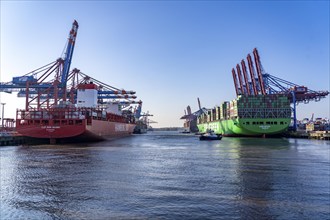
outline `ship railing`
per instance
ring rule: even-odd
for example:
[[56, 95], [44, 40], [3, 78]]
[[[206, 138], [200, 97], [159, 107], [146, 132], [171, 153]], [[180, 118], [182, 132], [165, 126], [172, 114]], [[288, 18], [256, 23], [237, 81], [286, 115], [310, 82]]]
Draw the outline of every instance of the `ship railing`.
[[38, 110], [36, 109], [35, 109], [27, 111], [25, 110], [18, 110], [17, 113], [17, 119], [85, 119], [85, 112], [77, 109], [42, 109]]
[[[220, 115], [220, 121], [224, 120], [242, 118], [252, 118], [250, 119], [263, 118], [290, 118], [291, 116], [291, 109], [289, 108], [242, 108], [233, 114], [229, 115], [228, 114], [224, 115]], [[202, 116], [198, 118], [198, 122], [199, 124], [211, 122], [211, 121], [206, 118]]]
[[59, 119], [51, 120], [33, 119], [20, 119], [19, 121], [18, 119], [17, 125], [22, 126], [28, 125], [43, 126], [54, 126], [71, 125], [82, 125], [84, 124], [84, 120], [78, 119]]
[[22, 126], [27, 125], [36, 125], [40, 126], [56, 125], [54, 126], [61, 125], [80, 125], [84, 124], [84, 121], [85, 117], [84, 112], [82, 112], [74, 108], [66, 109], [61, 109], [57, 108], [59, 109], [29, 109], [29, 111], [23, 110], [17, 110], [17, 124]]
[[238, 112], [238, 117], [241, 118], [290, 118], [291, 116], [291, 109], [287, 108], [246, 108], [244, 109], [240, 109]]

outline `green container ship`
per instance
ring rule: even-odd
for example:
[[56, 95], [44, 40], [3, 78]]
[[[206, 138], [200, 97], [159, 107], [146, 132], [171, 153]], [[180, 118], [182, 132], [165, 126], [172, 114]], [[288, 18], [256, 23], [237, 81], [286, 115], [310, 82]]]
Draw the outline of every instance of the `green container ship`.
[[289, 127], [291, 120], [291, 110], [289, 98], [284, 95], [258, 95], [254, 96], [250, 95], [241, 95], [229, 102], [225, 102], [218, 106], [205, 112], [198, 117], [197, 124], [199, 132], [203, 133], [212, 130], [217, 134], [221, 134], [225, 136], [258, 136], [279, 134], [285, 132]]

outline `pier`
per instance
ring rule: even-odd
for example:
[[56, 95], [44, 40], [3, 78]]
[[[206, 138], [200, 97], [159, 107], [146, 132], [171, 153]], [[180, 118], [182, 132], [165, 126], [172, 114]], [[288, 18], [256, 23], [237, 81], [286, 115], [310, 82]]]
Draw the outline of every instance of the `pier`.
[[292, 138], [302, 138], [309, 139], [326, 140], [330, 140], [330, 131], [297, 131], [293, 132], [288, 132], [285, 136], [285, 137]]
[[311, 139], [326, 140], [330, 140], [330, 131], [313, 131], [315, 132], [310, 132], [309, 134], [309, 138]]
[[18, 145], [26, 143], [25, 142], [25, 140], [24, 136], [21, 135], [14, 131], [0, 131], [0, 146]]

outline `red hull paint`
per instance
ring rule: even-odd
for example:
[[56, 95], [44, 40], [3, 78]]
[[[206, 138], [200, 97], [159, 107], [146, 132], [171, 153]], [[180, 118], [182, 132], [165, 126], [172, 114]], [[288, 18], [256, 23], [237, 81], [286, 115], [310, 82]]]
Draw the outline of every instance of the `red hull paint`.
[[24, 136], [36, 138], [67, 138], [76, 136], [80, 135], [85, 132], [85, 126], [83, 125], [45, 125], [47, 126], [39, 125], [25, 125], [21, 126], [17, 125], [16, 130], [16, 131]]
[[49, 125], [45, 126], [41, 125], [26, 125], [18, 123], [16, 128], [17, 132], [24, 136], [36, 138], [44, 138], [55, 139], [79, 137], [82, 139], [91, 140], [96, 139], [94, 140], [110, 139], [114, 138], [127, 136], [133, 133], [134, 128], [135, 124], [124, 123], [107, 121], [97, 120], [92, 120], [92, 123], [90, 125], [86, 125], [86, 120], [82, 120], [81, 119], [82, 123], [78, 125]]
[[127, 136], [132, 134], [134, 129], [136, 125], [134, 124], [123, 123], [106, 121], [98, 120], [92, 120], [92, 124], [91, 125], [87, 125], [85, 133], [82, 135], [90, 135], [98, 137], [101, 139], [109, 139]]

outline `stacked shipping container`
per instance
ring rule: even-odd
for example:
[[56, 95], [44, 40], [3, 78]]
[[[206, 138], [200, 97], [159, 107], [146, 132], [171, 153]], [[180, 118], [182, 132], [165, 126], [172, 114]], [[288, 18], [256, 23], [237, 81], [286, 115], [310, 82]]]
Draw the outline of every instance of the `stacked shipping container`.
[[229, 102], [223, 102], [220, 107], [216, 107], [201, 115], [198, 119], [198, 124], [200, 124], [214, 121], [234, 119], [241, 118], [291, 118], [291, 113], [290, 102], [287, 96], [283, 95], [273, 94], [275, 95], [259, 95], [255, 96], [241, 95], [235, 99]]

